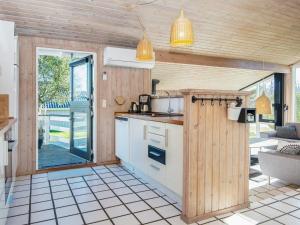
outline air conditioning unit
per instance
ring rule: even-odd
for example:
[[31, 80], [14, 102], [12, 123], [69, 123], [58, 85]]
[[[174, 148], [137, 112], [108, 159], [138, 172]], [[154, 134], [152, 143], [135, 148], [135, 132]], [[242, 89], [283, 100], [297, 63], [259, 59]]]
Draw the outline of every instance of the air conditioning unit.
[[132, 67], [130, 68], [134, 68], [151, 69], [153, 68], [155, 64], [155, 60], [148, 62], [150, 61], [145, 62], [136, 60], [136, 50], [132, 49], [119, 48], [111, 47], [106, 47], [104, 50], [104, 65], [109, 66]]

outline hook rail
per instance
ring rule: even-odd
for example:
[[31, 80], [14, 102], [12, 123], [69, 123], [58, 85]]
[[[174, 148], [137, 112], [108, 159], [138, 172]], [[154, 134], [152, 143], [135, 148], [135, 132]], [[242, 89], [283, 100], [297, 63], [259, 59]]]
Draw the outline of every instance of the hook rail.
[[214, 105], [214, 101], [218, 101], [219, 103], [220, 106], [222, 101], [225, 101], [226, 105], [228, 101], [235, 101], [237, 103], [236, 106], [239, 107], [242, 105], [243, 99], [239, 97], [233, 98], [201, 98], [201, 97], [199, 98], [195, 96], [192, 96], [192, 103], [194, 103], [199, 100], [201, 101], [201, 105], [205, 104], [202, 102], [207, 101], [211, 101], [211, 104]]

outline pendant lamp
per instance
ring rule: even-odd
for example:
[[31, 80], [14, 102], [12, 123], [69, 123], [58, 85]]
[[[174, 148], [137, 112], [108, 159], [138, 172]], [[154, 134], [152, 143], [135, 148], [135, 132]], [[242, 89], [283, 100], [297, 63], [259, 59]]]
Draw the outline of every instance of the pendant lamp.
[[137, 46], [136, 53], [136, 59], [139, 61], [152, 61], [154, 59], [153, 54], [154, 56], [152, 44], [147, 38], [145, 34], [144, 34], [142, 39], [139, 42]]
[[189, 46], [193, 44], [194, 42], [194, 35], [191, 21], [187, 18], [184, 15], [183, 9], [182, 11], [181, 9], [180, 15], [174, 22], [171, 28], [170, 41], [170, 43], [172, 47], [181, 46]]
[[271, 114], [271, 103], [270, 99], [266, 96], [264, 90], [262, 94], [262, 95], [256, 99], [256, 113], [259, 114]]

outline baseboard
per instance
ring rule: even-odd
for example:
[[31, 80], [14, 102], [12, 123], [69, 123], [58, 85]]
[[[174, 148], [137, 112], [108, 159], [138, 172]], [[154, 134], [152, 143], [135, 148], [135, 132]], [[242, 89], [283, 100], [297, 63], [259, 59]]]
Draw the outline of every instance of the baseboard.
[[192, 217], [187, 217], [187, 216], [182, 214], [181, 217], [184, 222], [188, 224], [189, 224], [203, 220], [216, 216], [228, 213], [234, 211], [235, 211], [249, 207], [249, 202], [247, 202], [242, 204], [241, 204], [230, 207], [220, 210], [207, 213], [198, 216]]

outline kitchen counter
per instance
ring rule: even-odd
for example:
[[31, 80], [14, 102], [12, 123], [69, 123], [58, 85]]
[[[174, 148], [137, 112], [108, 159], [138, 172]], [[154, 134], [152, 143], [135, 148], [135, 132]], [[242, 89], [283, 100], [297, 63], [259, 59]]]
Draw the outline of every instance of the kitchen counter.
[[129, 113], [119, 112], [114, 114], [116, 115], [114, 116], [120, 116], [125, 117], [138, 119], [150, 121], [154, 121], [159, 122], [172, 124], [179, 125], [183, 125], [183, 123], [184, 117], [182, 116], [166, 117], [158, 116], [144, 115], [136, 113]]
[[2, 135], [6, 132], [15, 124], [17, 120], [14, 118], [9, 118], [9, 119], [4, 121], [0, 121], [0, 135]]

